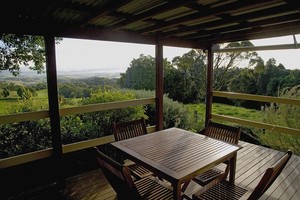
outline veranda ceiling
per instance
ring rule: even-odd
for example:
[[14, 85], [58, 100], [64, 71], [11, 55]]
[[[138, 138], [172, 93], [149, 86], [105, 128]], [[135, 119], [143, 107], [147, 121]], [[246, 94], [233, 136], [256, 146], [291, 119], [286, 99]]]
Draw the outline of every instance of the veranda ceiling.
[[3, 0], [1, 4], [0, 17], [1, 21], [0, 32], [7, 33], [42, 35], [50, 34], [55, 36], [88, 39], [93, 39], [150, 44], [155, 44], [159, 38], [163, 45], [205, 48], [209, 44], [280, 36], [300, 33], [300, 5], [299, 0], [22, 0]]

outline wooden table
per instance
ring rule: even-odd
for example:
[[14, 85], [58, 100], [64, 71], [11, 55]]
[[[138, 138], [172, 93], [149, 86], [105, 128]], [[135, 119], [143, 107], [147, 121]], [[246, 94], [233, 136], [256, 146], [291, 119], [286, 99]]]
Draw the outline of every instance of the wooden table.
[[236, 153], [241, 147], [237, 145], [230, 144], [222, 141], [207, 137], [203, 135], [176, 128], [171, 128], [141, 136], [111, 143], [113, 145], [132, 160], [142, 165], [161, 177], [172, 183], [174, 199], [181, 199], [181, 185], [187, 181], [190, 181], [191, 179], [226, 160], [230, 159], [230, 181], [234, 182], [235, 177], [236, 157]]

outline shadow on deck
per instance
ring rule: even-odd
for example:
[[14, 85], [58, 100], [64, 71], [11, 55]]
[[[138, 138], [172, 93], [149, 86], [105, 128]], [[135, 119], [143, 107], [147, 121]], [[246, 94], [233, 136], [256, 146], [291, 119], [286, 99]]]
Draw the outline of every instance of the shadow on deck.
[[[115, 199], [116, 195], [105, 178], [101, 170], [95, 170], [71, 177], [66, 180], [66, 186], [64, 190], [59, 192], [53, 187], [49, 186], [32, 191], [23, 193], [10, 198], [8, 200], [49, 200], [60, 200], [58, 199], [67, 200], [92, 200], [96, 199], [103, 200], [110, 200]], [[244, 147], [238, 152], [236, 178], [236, 184], [240, 185], [249, 189], [254, 188], [267, 168], [277, 160], [278, 158], [285, 153], [260, 146], [240, 141], [239, 144]], [[284, 200], [300, 200], [300, 157], [293, 155], [286, 167], [281, 174], [273, 184], [260, 199], [264, 199], [273, 200], [277, 199]], [[191, 181], [185, 193], [190, 196], [201, 187]]]

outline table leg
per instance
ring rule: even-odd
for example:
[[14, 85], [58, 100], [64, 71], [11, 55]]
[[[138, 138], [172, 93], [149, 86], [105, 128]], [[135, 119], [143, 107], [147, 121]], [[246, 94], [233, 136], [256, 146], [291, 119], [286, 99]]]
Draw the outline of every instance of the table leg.
[[176, 200], [181, 200], [181, 184], [178, 182], [174, 182], [172, 183], [173, 189], [173, 199]]
[[230, 159], [230, 174], [229, 179], [230, 183], [234, 184], [235, 180], [236, 167], [237, 153], [233, 154], [235, 155]]

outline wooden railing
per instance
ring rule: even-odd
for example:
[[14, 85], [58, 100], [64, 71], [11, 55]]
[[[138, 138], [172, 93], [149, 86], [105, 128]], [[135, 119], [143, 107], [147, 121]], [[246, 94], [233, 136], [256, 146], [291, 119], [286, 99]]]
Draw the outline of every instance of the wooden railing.
[[[60, 109], [60, 115], [65, 116], [77, 114], [81, 114], [100, 111], [143, 105], [151, 104], [155, 104], [155, 98], [146, 98], [144, 99], [138, 99], [126, 101], [106, 103], [67, 108]], [[300, 136], [300, 130], [276, 125], [269, 124], [237, 118], [232, 117], [223, 115], [212, 114], [212, 119], [225, 121], [258, 128], [262, 128], [267, 130], [276, 131], [283, 133]], [[213, 97], [218, 97], [231, 98], [258, 101], [263, 102], [280, 103], [293, 105], [300, 106], [300, 100], [294, 99], [283, 98], [254, 95], [245, 94], [228, 92], [213, 91]], [[3, 159], [0, 160], [0, 169], [9, 167], [32, 161], [48, 157], [52, 155], [52, 148], [42, 150], [20, 155]], [[100, 145], [109, 143], [114, 141], [114, 137], [112, 135], [93, 139], [70, 144], [63, 145], [63, 153], [68, 153]], [[36, 112], [25, 113], [10, 115], [0, 116], [0, 124], [11, 123], [48, 118], [49, 116], [49, 111], [38, 111]], [[152, 127], [147, 127], [149, 133], [155, 131], [155, 126], [150, 126]]]
[[[60, 109], [60, 116], [64, 116], [78, 114], [82, 114], [92, 112], [123, 108], [142, 105], [155, 104], [155, 98], [145, 98], [143, 99], [137, 99], [125, 101], [112, 102], [108, 103], [104, 103], [67, 108]], [[49, 157], [52, 155], [52, 148], [46, 149], [29, 153], [11, 157], [3, 159], [0, 159], [0, 169], [9, 167], [33, 161]], [[110, 143], [114, 141], [113, 135], [109, 135], [111, 136], [106, 136], [65, 145], [63, 145], [63, 154], [68, 153], [104, 144]], [[35, 112], [23, 113], [11, 115], [0, 116], [0, 124], [15, 123], [24, 121], [44, 119], [49, 117], [49, 111], [39, 111]], [[155, 130], [155, 126], [146, 127], [149, 133], [156, 131]]]
[[[297, 136], [300, 136], [300, 130], [276, 125], [253, 121], [222, 115], [212, 114], [212, 119], [225, 121], [242, 125], [265, 129], [267, 130], [274, 131]], [[300, 106], [300, 100], [296, 99], [283, 98], [275, 97], [264, 96], [258, 95], [254, 95], [238, 93], [229, 92], [213, 91], [213, 96], [216, 97], [220, 97], [236, 99], [250, 100], [262, 102], [278, 103], [292, 105]]]

